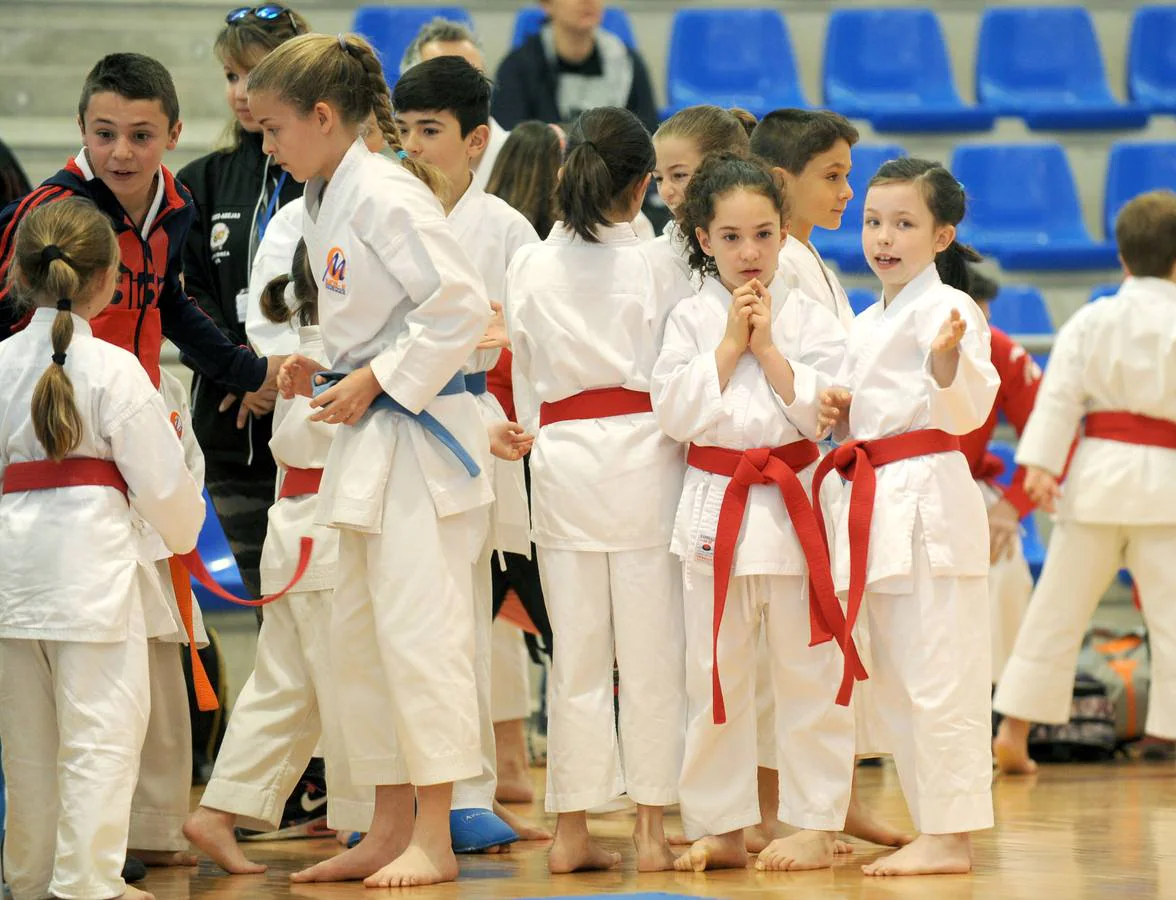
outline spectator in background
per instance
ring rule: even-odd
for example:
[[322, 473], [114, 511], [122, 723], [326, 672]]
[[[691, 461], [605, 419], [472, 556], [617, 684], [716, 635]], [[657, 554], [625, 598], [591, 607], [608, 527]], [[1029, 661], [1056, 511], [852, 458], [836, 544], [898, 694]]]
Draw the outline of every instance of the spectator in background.
[[32, 188], [27, 176], [16, 157], [6, 144], [0, 140], [0, 209], [29, 193]]
[[[440, 56], [460, 56], [481, 72], [486, 73], [485, 57], [479, 41], [473, 31], [463, 23], [437, 17], [423, 27], [406, 49], [400, 65], [401, 76], [418, 63]], [[489, 120], [490, 137], [486, 148], [481, 157], [471, 162], [474, 173], [473, 185], [481, 189], [485, 189], [498, 154], [510, 133], [491, 116]]]

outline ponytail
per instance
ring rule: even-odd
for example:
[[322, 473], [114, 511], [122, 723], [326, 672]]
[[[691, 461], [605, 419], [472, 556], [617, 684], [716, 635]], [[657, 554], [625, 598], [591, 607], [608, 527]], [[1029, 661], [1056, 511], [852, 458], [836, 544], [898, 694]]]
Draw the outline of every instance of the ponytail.
[[608, 210], [614, 200], [611, 174], [606, 163], [593, 143], [585, 141], [572, 149], [565, 159], [562, 176], [558, 185], [557, 198], [565, 223], [585, 241], [596, 242], [595, 227], [609, 225]]
[[972, 247], [954, 239], [948, 247], [936, 255], [935, 264], [941, 281], [947, 285], [967, 293], [972, 285], [972, 278], [969, 264], [982, 261], [982, 256]]
[[34, 432], [50, 459], [58, 462], [79, 446], [83, 436], [83, 421], [76, 402], [74, 387], [65, 367], [74, 332], [73, 303], [102, 283], [118, 260], [118, 242], [107, 217], [88, 199], [71, 197], [34, 210], [21, 221], [16, 233], [9, 282], [23, 301], [39, 307], [57, 306], [51, 331], [52, 361], [35, 386], [31, 406]]
[[269, 321], [279, 324], [289, 323], [296, 315], [303, 326], [317, 321], [317, 286], [310, 265], [305, 240], [301, 239], [298, 244], [293, 257], [291, 273], [280, 275], [271, 280], [262, 291], [260, 302], [261, 311]]

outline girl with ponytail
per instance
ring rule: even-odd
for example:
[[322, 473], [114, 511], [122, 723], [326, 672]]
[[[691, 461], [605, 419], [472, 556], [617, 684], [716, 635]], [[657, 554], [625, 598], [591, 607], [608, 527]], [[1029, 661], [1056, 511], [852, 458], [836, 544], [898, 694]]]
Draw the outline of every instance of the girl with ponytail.
[[[864, 204], [862, 246], [869, 265], [882, 282], [881, 300], [854, 319], [838, 384], [822, 395], [821, 424], [845, 443], [823, 459], [814, 482], [814, 496], [831, 468], [853, 480], [830, 532], [835, 587], [845, 599], [848, 630], [861, 612], [868, 617], [872, 662], [869, 673], [882, 746], [891, 748], [918, 837], [894, 854], [863, 867], [870, 876], [968, 872], [972, 864], [970, 832], [993, 827], [988, 582], [989, 556], [986, 505], [958, 441], [987, 421], [1001, 381], [991, 361], [990, 334], [982, 312], [962, 289], [966, 284], [965, 262], [978, 256], [956, 240], [956, 228], [965, 214], [965, 189], [942, 165], [915, 158], [886, 162], [870, 182]], [[872, 499], [862, 488], [874, 482]]]
[[7, 780], [8, 824], [4, 849], [5, 880], [16, 897], [150, 897], [122, 881], [133, 799], [149, 704], [147, 618], [169, 614], [153, 574], [141, 561], [141, 520], [156, 529], [173, 554], [192, 550], [204, 517], [204, 504], [160, 397], [133, 354], [92, 336], [89, 322], [111, 303], [118, 275], [118, 244], [108, 218], [88, 199], [70, 198], [35, 209], [17, 227], [8, 285], [22, 302], [35, 307], [28, 327], [0, 345], [6, 389], [0, 394], [0, 707], [0, 743]]
[[[674, 263], [638, 239], [631, 223], [642, 201], [655, 162], [652, 141], [637, 117], [624, 109], [603, 107], [582, 114], [571, 127], [557, 194], [562, 217], [545, 242], [520, 248], [507, 273], [507, 316], [513, 354], [513, 383], [519, 422], [536, 437], [531, 469], [533, 535], [555, 647], [550, 682], [546, 809], [559, 815], [548, 867], [555, 873], [615, 867], [621, 856], [597, 845], [588, 832], [585, 811], [627, 792], [638, 805], [635, 839], [638, 870], [668, 869], [674, 864], [662, 827], [663, 806], [676, 802], [685, 722], [684, 645], [679, 567], [668, 548], [683, 471], [682, 447], [661, 433], [651, 409], [650, 379], [666, 318], [676, 299]], [[619, 741], [612, 711], [613, 655], [620, 672]], [[649, 635], [657, 635], [657, 652], [648, 652]]]
[[[263, 129], [264, 147], [294, 179], [306, 182], [303, 239], [318, 293], [324, 363], [304, 353], [289, 357], [279, 380], [283, 397], [313, 396], [309, 421], [339, 425], [324, 465], [316, 521], [337, 528], [340, 578], [330, 608], [328, 639], [346, 756], [336, 760], [358, 785], [375, 787], [375, 815], [359, 845], [294, 877], [296, 881], [364, 880], [370, 887], [396, 887], [453, 881], [458, 870], [450, 835], [451, 784], [482, 770], [474, 661], [474, 609], [471, 575], [493, 494], [486, 472], [489, 446], [475, 400], [459, 373], [485, 332], [492, 313], [481, 278], [449, 228], [437, 195], [443, 193], [440, 172], [403, 152], [383, 71], [372, 46], [358, 36], [309, 34], [292, 39], [269, 54], [249, 73], [248, 98], [251, 115]], [[363, 140], [371, 116], [394, 158], [372, 153]]]

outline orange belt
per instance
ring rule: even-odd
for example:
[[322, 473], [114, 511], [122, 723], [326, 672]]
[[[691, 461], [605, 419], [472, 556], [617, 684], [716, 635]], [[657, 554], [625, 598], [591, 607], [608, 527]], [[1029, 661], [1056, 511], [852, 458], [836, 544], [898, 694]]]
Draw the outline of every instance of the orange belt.
[[712, 636], [712, 693], [715, 725], [726, 722], [725, 705], [720, 681], [717, 646], [721, 622], [724, 613], [736, 546], [751, 486], [773, 484], [778, 487], [805, 556], [810, 576], [810, 616], [813, 645], [836, 638], [848, 660], [852, 659], [862, 678], [865, 674], [835, 593], [821, 531], [811, 503], [797, 474], [820, 458], [818, 446], [806, 439], [772, 449], [760, 448], [741, 451], [710, 446], [690, 445], [686, 462], [694, 468], [731, 479], [723, 496], [714, 543], [714, 602]]
[[318, 494], [323, 473], [323, 468], [300, 468], [288, 467], [285, 472], [279, 494], [279, 499], [285, 499], [300, 496]]
[[[217, 699], [201, 663], [195, 645], [190, 578], [184, 577], [180, 566], [212, 593], [232, 603], [247, 606], [260, 606], [278, 599], [290, 590], [301, 578], [309, 564], [313, 541], [305, 536], [301, 542], [300, 559], [292, 580], [281, 592], [255, 600], [238, 598], [221, 588], [207, 571], [196, 550], [169, 558], [169, 567], [180, 613], [189, 640], [195, 689], [199, 708], [206, 711], [218, 708]], [[73, 486], [99, 486], [115, 488], [126, 496], [129, 488], [114, 461], [82, 457], [59, 461], [45, 460], [11, 463], [4, 471], [2, 492], [6, 494]]]
[[1176, 449], [1176, 422], [1165, 419], [1159, 419], [1128, 412], [1110, 411], [1088, 413], [1085, 420], [1085, 436], [1090, 437], [1134, 444]]
[[653, 412], [650, 394], [619, 387], [610, 387], [585, 391], [558, 401], [540, 404], [540, 427], [563, 421], [574, 420], [606, 418], [631, 414]]
[[[960, 451], [959, 438], [936, 429], [924, 429], [890, 437], [866, 441], [850, 441], [838, 447], [821, 461], [814, 476], [812, 496], [819, 499], [821, 486], [826, 475], [833, 469], [852, 483], [849, 510], [850, 583], [844, 628], [846, 638], [851, 638], [861, 605], [866, 583], [870, 533], [876, 486], [876, 469], [894, 462], [927, 455]], [[837, 702], [844, 705], [852, 694], [854, 681], [864, 679], [864, 668], [860, 675], [853, 665], [854, 661], [847, 652], [846, 662]], [[814, 504], [814, 512], [827, 549], [828, 545], [820, 502]]]

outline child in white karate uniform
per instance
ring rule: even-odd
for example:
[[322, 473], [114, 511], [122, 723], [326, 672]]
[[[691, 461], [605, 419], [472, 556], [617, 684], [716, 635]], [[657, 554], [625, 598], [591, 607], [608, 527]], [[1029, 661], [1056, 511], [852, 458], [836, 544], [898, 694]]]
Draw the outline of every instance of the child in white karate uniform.
[[[775, 871], [831, 867], [838, 831], [843, 827], [853, 773], [853, 710], [835, 702], [843, 665], [842, 652], [831, 638], [811, 647], [810, 616], [841, 616], [807, 490], [819, 457], [817, 415], [820, 390], [832, 384], [844, 350], [845, 331], [834, 315], [802, 294], [777, 285], [775, 275], [787, 217], [786, 200], [767, 166], [732, 155], [713, 155], [693, 175], [678, 214], [695, 269], [704, 275], [700, 294], [678, 304], [670, 315], [653, 377], [654, 406], [659, 423], [669, 436], [690, 444], [687, 473], [671, 546], [684, 568], [687, 653], [688, 727], [680, 790], [686, 836], [700, 839], [675, 864], [682, 871], [745, 866], [748, 857], [743, 830], [761, 821], [757, 776], [756, 647], [765, 632], [776, 706], [776, 745], [785, 778], [778, 818], [802, 831], [773, 840], [761, 853], [756, 867]], [[810, 606], [810, 585], [821, 594], [817, 607]]]
[[[1000, 380], [990, 358], [988, 329], [981, 311], [958, 286], [967, 286], [966, 261], [979, 258], [954, 238], [965, 209], [964, 189], [942, 165], [912, 158], [887, 162], [872, 179], [865, 204], [862, 248], [883, 286], [882, 299], [854, 320], [839, 384], [823, 396], [822, 419], [844, 443], [822, 460], [817, 481], [832, 468], [853, 481], [832, 529], [834, 577], [838, 591], [847, 593], [847, 621], [851, 628], [864, 603], [871, 641], [870, 677], [882, 741], [891, 751], [919, 837], [896, 853], [864, 868], [868, 875], [967, 872], [971, 866], [970, 832], [992, 826], [987, 575], [989, 556], [986, 507], [960, 450], [958, 437], [974, 430], [988, 417]], [[862, 492], [876, 481], [873, 508]]]
[[[513, 381], [519, 421], [531, 431], [540, 424], [531, 463], [533, 532], [555, 644], [549, 687], [547, 811], [559, 814], [548, 866], [555, 873], [615, 867], [621, 858], [592, 841], [584, 812], [627, 793], [638, 805], [635, 833], [638, 870], [665, 870], [674, 864], [661, 823], [663, 807], [676, 802], [685, 716], [682, 618], [679, 567], [668, 547], [683, 471], [682, 447], [662, 434], [653, 415], [649, 393], [651, 372], [679, 277], [663, 254], [652, 255], [630, 224], [642, 201], [654, 163], [653, 144], [641, 123], [628, 111], [607, 106], [584, 113], [571, 127], [557, 196], [564, 216], [544, 242], [517, 251], [507, 276], [507, 322], [513, 354]], [[619, 756], [612, 691], [614, 657], [619, 670]]]
[[[1036, 767], [1027, 754], [1029, 722], [1062, 723], [1069, 719], [1076, 659], [1091, 615], [1121, 565], [1127, 565], [1140, 588], [1152, 656], [1152, 681], [1145, 732], [1153, 737], [1176, 739], [1176, 621], [1170, 601], [1173, 591], [1172, 549], [1176, 546], [1176, 194], [1157, 190], [1132, 199], [1118, 214], [1115, 233], [1121, 260], [1129, 276], [1117, 294], [1082, 308], [1059, 330], [1036, 402], [1017, 450], [1017, 463], [1026, 466], [1025, 491], [1056, 518], [1044, 568], [996, 692], [994, 707], [1005, 716], [993, 746], [1002, 772], [1031, 773]], [[1086, 420], [1063, 486], [1058, 484], [1083, 416]]]
[[[250, 74], [250, 111], [266, 132], [265, 147], [294, 178], [307, 181], [304, 233], [310, 264], [319, 281], [319, 316], [324, 349], [333, 369], [345, 374], [312, 400], [313, 420], [342, 425], [331, 444], [320, 489], [316, 522], [339, 529], [339, 581], [331, 604], [330, 659], [346, 757], [353, 783], [376, 787], [373, 826], [357, 846], [295, 877], [303, 881], [362, 879], [372, 888], [450, 882], [458, 875], [448, 827], [453, 783], [480, 772], [471, 568], [485, 540], [486, 508], [493, 496], [487, 474], [487, 431], [459, 372], [486, 331], [492, 313], [480, 277], [452, 234], [431, 186], [441, 184], [436, 170], [406, 156], [399, 163], [367, 150], [358, 135], [373, 111], [390, 150], [401, 151], [383, 71], [369, 43], [355, 36], [306, 35], [286, 43], [264, 59]], [[284, 396], [309, 395], [321, 365], [297, 354], [286, 361], [281, 381]], [[416, 818], [409, 830], [415, 794]]]
[[196, 544], [205, 506], [159, 396], [134, 355], [93, 337], [88, 322], [111, 302], [118, 277], [118, 244], [108, 219], [89, 201], [74, 197], [37, 209], [22, 221], [16, 233], [10, 283], [22, 299], [37, 306], [29, 326], [0, 345], [7, 386], [0, 400], [0, 615], [0, 739], [7, 782], [7, 822], [3, 870], [14, 900], [40, 900], [49, 895], [90, 900], [151, 897], [122, 881], [131, 807], [150, 704], [146, 618], [167, 612], [163, 600], [155, 569], [143, 561], [136, 516], [154, 527], [172, 552], [187, 552]]

